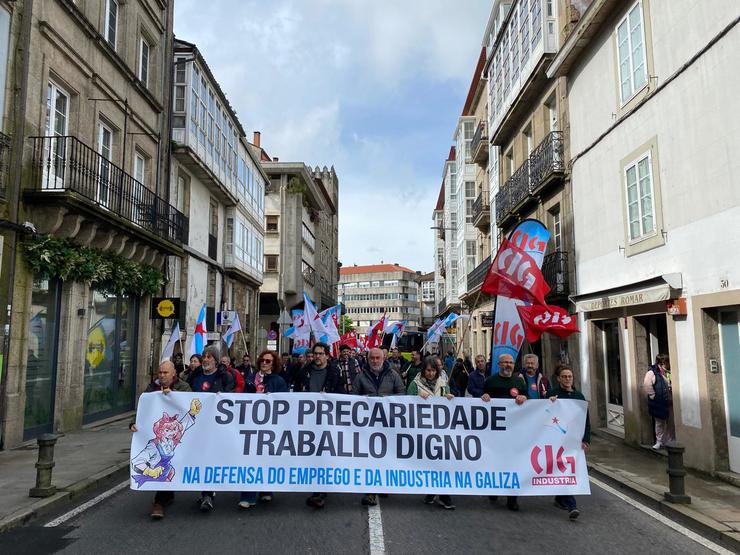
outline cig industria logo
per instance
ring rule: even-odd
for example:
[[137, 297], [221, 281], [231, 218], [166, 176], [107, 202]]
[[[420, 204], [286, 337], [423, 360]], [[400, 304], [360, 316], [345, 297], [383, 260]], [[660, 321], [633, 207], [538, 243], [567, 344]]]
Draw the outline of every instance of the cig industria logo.
[[576, 471], [576, 462], [575, 457], [571, 455], [564, 457], [565, 450], [563, 446], [559, 447], [555, 453], [554, 446], [550, 444], [542, 446], [534, 446], [530, 454], [530, 461], [533, 469], [537, 475], [532, 477], [532, 486], [539, 486], [568, 485], [577, 485], [577, 480], [575, 475]]

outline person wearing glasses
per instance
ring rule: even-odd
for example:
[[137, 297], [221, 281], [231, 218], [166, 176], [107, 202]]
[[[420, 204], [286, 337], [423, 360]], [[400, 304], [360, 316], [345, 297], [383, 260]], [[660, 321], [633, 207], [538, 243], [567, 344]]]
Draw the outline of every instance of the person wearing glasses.
[[[283, 393], [289, 391], [287, 384], [280, 374], [281, 370], [281, 362], [276, 352], [270, 350], [266, 350], [259, 354], [257, 361], [257, 371], [255, 372], [253, 385], [255, 390], [252, 390], [258, 394], [269, 393]], [[241, 493], [238, 505], [239, 509], [248, 509], [256, 505], [258, 497], [260, 501], [269, 502], [272, 500], [272, 492], [264, 492], [260, 493], [252, 491]]]
[[[294, 392], [328, 393], [343, 394], [344, 389], [339, 372], [335, 365], [329, 363], [329, 345], [322, 343], [317, 343], [312, 347], [313, 361], [304, 367], [301, 379], [295, 385]], [[313, 493], [306, 501], [307, 505], [317, 509], [322, 509], [325, 505], [327, 493]]]

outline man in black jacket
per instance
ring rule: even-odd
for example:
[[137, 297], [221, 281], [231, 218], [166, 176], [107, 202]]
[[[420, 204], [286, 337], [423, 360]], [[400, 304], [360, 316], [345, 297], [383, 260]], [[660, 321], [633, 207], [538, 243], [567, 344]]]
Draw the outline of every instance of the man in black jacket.
[[[329, 346], [323, 343], [317, 343], [312, 347], [313, 362], [305, 365], [300, 382], [300, 387], [297, 383], [295, 391], [322, 393], [344, 393], [343, 385], [341, 382], [339, 372], [335, 366], [329, 364]], [[307, 500], [307, 504], [312, 507], [319, 509], [325, 506], [327, 493], [313, 493]]]

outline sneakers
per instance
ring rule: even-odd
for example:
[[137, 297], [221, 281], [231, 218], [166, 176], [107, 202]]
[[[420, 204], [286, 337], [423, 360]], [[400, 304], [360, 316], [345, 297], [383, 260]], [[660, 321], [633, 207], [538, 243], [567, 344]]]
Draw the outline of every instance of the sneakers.
[[158, 503], [154, 503], [151, 511], [150, 515], [153, 520], [159, 520], [164, 518], [165, 514], [163, 505]]
[[445, 495], [439, 497], [439, 504], [446, 510], [453, 510], [455, 509], [455, 505], [453, 504], [450, 496]]
[[663, 448], [664, 447], [662, 443], [658, 441], [652, 447], [652, 449], [658, 450]]
[[573, 509], [569, 511], [569, 518], [571, 521], [575, 521], [579, 516], [580, 515], [580, 511], [576, 508]]
[[361, 500], [361, 504], [367, 506], [375, 506], [378, 504], [377, 497], [375, 494], [365, 494]]
[[212, 510], [213, 508], [213, 501], [211, 496], [209, 495], [205, 495], [201, 500], [200, 506], [200, 510], [203, 512], [208, 512]]
[[511, 497], [507, 498], [507, 508], [512, 511], [519, 511], [519, 507], [517, 499], [514, 497]]
[[265, 502], [271, 502], [272, 500], [272, 495], [268, 493], [264, 494], [260, 494], [259, 499], [260, 501]]
[[255, 506], [257, 504], [255, 503], [251, 503], [247, 501], [239, 501], [238, 504], [238, 508], [243, 509], [248, 509]]
[[435, 502], [435, 496], [433, 495], [426, 495], [424, 498], [423, 502], [428, 505], [433, 505]]
[[306, 499], [306, 503], [307, 505], [317, 509], [322, 509], [325, 505], [325, 501], [321, 495], [313, 495]]

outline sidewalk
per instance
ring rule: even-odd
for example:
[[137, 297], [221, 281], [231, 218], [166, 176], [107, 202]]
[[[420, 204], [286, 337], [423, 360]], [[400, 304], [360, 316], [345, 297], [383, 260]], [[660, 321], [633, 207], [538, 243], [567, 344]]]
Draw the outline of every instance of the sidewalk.
[[101, 482], [119, 473], [124, 480], [127, 475], [131, 435], [128, 425], [133, 415], [124, 415], [109, 423], [87, 428], [61, 436], [55, 445], [52, 484], [57, 487], [57, 493], [50, 497], [41, 499], [28, 496], [29, 489], [35, 486], [36, 472], [35, 464], [38, 457], [38, 445], [34, 442], [12, 450], [0, 451], [0, 489], [3, 493], [3, 502], [0, 506], [0, 532], [22, 524], [40, 515], [57, 509], [60, 505], [93, 489]]
[[740, 487], [704, 474], [690, 471], [685, 477], [685, 491], [691, 498], [691, 503], [686, 505], [673, 504], [664, 500], [663, 492], [668, 491], [667, 456], [649, 449], [625, 445], [620, 438], [612, 438], [605, 432], [596, 432], [592, 437], [592, 443], [587, 455], [587, 462], [592, 475], [596, 477], [602, 476], [637, 495], [653, 509], [700, 531], [712, 540], [730, 549], [740, 551]]

